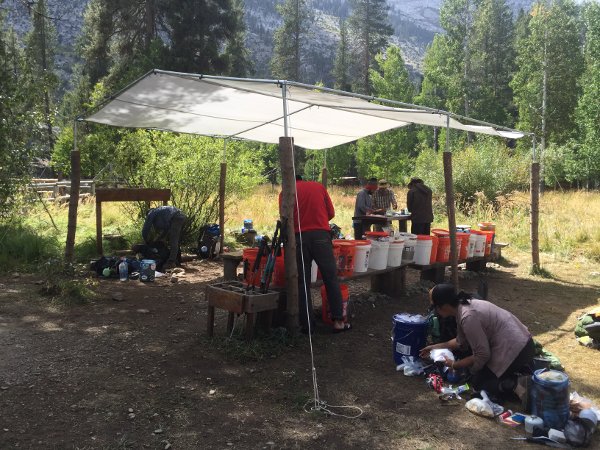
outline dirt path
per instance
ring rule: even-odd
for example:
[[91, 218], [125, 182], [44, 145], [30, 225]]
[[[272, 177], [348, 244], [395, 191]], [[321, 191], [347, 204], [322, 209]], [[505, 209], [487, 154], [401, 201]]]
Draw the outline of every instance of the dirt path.
[[[414, 292], [409, 298], [393, 299], [369, 295], [364, 283], [351, 284], [355, 330], [336, 336], [320, 325], [314, 337], [315, 358], [321, 398], [333, 404], [357, 405], [365, 412], [355, 420], [305, 413], [302, 406], [312, 395], [309, 348], [306, 337], [290, 341], [275, 338], [258, 340], [250, 346], [237, 341], [225, 344], [225, 314], [217, 314], [216, 337], [210, 340], [205, 337], [206, 306], [202, 283], [215, 280], [222, 271], [217, 263], [189, 264], [185, 278], [176, 285], [162, 279], [153, 284], [104, 280], [98, 285], [99, 298], [87, 305], [57, 309], [41, 296], [34, 276], [0, 278], [0, 448], [98, 449], [137, 448], [165, 449], [228, 448], [357, 448], [438, 449], [507, 448], [518, 445], [509, 439], [520, 432], [470, 414], [461, 406], [442, 406], [421, 378], [408, 378], [396, 372], [391, 359], [390, 331], [392, 314], [403, 311], [423, 312], [425, 293]], [[571, 332], [578, 313], [598, 303], [598, 287], [520, 278], [515, 267], [493, 269], [487, 276], [491, 300], [517, 314], [541, 340], [562, 358], [577, 390], [600, 403], [598, 376], [600, 361], [598, 352], [578, 347]], [[475, 291], [478, 279], [464, 280], [464, 287]], [[123, 292], [123, 302], [112, 301], [114, 291]]]

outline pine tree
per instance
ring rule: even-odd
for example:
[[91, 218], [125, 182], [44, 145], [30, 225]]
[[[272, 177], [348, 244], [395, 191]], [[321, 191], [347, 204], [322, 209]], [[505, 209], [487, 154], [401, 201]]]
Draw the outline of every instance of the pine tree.
[[[402, 182], [404, 177], [409, 174], [413, 166], [414, 151], [416, 143], [414, 132], [411, 127], [392, 130], [367, 138], [359, 140], [357, 144], [357, 162], [361, 175], [365, 176], [369, 175], [388, 179], [393, 182]], [[414, 87], [411, 81], [399, 48], [394, 45], [387, 47], [385, 54], [381, 53], [375, 55], [376, 69], [370, 69], [370, 76], [374, 96], [407, 103], [411, 102], [414, 94]]]
[[334, 84], [334, 88], [343, 90], [350, 91], [351, 87], [349, 71], [350, 65], [349, 40], [346, 20], [340, 19], [339, 27], [340, 31], [340, 40], [337, 48], [333, 71]]
[[470, 45], [474, 16], [476, 9], [476, 4], [474, 0], [445, 0], [440, 11], [440, 24], [446, 32], [446, 40], [444, 48], [449, 54], [445, 58], [447, 65], [444, 69], [448, 82], [448, 89], [446, 101], [446, 107], [449, 111], [469, 116], [470, 112], [470, 106], [471, 102], [470, 93], [472, 82]]
[[469, 42], [470, 49], [469, 53], [471, 60], [470, 88], [472, 101], [470, 114], [476, 118], [494, 123], [506, 125], [512, 125], [514, 120], [511, 116], [512, 94], [509, 83], [514, 71], [514, 41], [512, 13], [504, 0], [483, 0], [475, 13], [471, 38]]
[[388, 19], [388, 6], [386, 0], [352, 0], [352, 11], [349, 21], [349, 26], [354, 44], [356, 59], [356, 66], [353, 70], [356, 75], [353, 81], [355, 91], [365, 94], [371, 94], [370, 74], [369, 70], [373, 67], [374, 59], [375, 55], [385, 49], [389, 41], [389, 37], [394, 33]]
[[517, 53], [517, 70], [511, 83], [519, 113], [518, 128], [534, 132], [539, 139], [543, 150], [549, 142], [561, 144], [567, 141], [575, 128], [574, 117], [574, 110], [577, 104], [579, 91], [577, 82], [582, 72], [583, 66], [580, 38], [580, 27], [577, 16], [577, 8], [571, 0], [557, 0], [549, 4], [541, 1], [533, 6], [528, 24], [527, 33], [520, 32], [516, 43]]
[[29, 133], [35, 126], [34, 117], [29, 108], [31, 102], [29, 89], [30, 83], [25, 58], [15, 32], [11, 29], [5, 32], [4, 15], [0, 9], [0, 159], [0, 219], [10, 215], [19, 188], [27, 181], [31, 159], [34, 154], [32, 147], [28, 145]]
[[243, 0], [233, 0], [233, 5], [235, 16], [234, 32], [228, 42], [225, 54], [227, 59], [227, 72], [229, 76], [240, 77], [246, 77], [253, 69], [253, 65], [251, 59], [249, 49], [245, 46], [246, 32], [246, 27], [244, 19], [244, 5]]
[[58, 77], [55, 72], [54, 54], [56, 46], [56, 33], [48, 13], [45, 0], [38, 0], [32, 11], [32, 29], [25, 38], [25, 52], [29, 70], [31, 70], [31, 82], [30, 88], [32, 102], [31, 106], [36, 115], [39, 122], [44, 125], [45, 133], [33, 137], [38, 139], [44, 154], [49, 155], [54, 145], [55, 139], [53, 129], [55, 114], [55, 107], [54, 103], [56, 91], [58, 84]]
[[282, 24], [274, 33], [274, 43], [273, 56], [271, 60], [271, 70], [274, 77], [287, 80], [302, 81], [304, 75], [301, 68], [304, 56], [303, 54], [308, 32], [308, 25], [311, 19], [311, 13], [307, 5], [306, 0], [286, 0], [283, 4], [278, 5], [277, 9], [283, 20]]
[[581, 178], [586, 184], [587, 188], [600, 186], [600, 3], [590, 3], [585, 6], [583, 16], [585, 27], [585, 70], [580, 83], [583, 90], [576, 111], [577, 123], [579, 131], [580, 150], [577, 155], [577, 161], [580, 168]]

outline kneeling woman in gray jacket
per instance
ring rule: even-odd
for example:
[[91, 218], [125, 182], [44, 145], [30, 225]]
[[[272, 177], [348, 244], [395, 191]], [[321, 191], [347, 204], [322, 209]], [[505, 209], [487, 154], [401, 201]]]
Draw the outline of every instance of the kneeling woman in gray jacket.
[[430, 291], [430, 301], [439, 317], [455, 317], [457, 324], [457, 337], [447, 342], [427, 346], [421, 352], [422, 357], [429, 356], [430, 351], [437, 348], [446, 348], [453, 350], [470, 348], [472, 354], [457, 361], [446, 360], [445, 364], [452, 369], [470, 369], [472, 376], [471, 384], [476, 391], [484, 390], [492, 396], [501, 399], [515, 388], [517, 381], [517, 374], [531, 373], [535, 351], [533, 340], [529, 331], [513, 314], [487, 301], [472, 298], [463, 292], [456, 294], [453, 284], [439, 284]]

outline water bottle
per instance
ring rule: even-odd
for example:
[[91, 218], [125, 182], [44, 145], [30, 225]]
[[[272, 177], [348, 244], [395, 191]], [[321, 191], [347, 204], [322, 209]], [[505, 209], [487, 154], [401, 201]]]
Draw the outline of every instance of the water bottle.
[[127, 281], [128, 279], [128, 264], [125, 258], [122, 258], [121, 261], [118, 266], [119, 273], [119, 277], [120, 281]]

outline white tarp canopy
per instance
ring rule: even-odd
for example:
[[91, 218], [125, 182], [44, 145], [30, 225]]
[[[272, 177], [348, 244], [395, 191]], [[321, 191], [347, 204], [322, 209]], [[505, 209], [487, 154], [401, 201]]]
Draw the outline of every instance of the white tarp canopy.
[[309, 149], [326, 149], [395, 128], [415, 124], [454, 129], [516, 139], [524, 136], [522, 132], [501, 130], [490, 126], [466, 125], [442, 112], [418, 107], [394, 107], [372, 102], [349, 93], [335, 92], [297, 83], [273, 80], [232, 79], [154, 70], [120, 92], [83, 120], [120, 127], [153, 129], [226, 138], [235, 138], [276, 144], [284, 134], [284, 102], [287, 106], [289, 136], [293, 138], [296, 145]]

